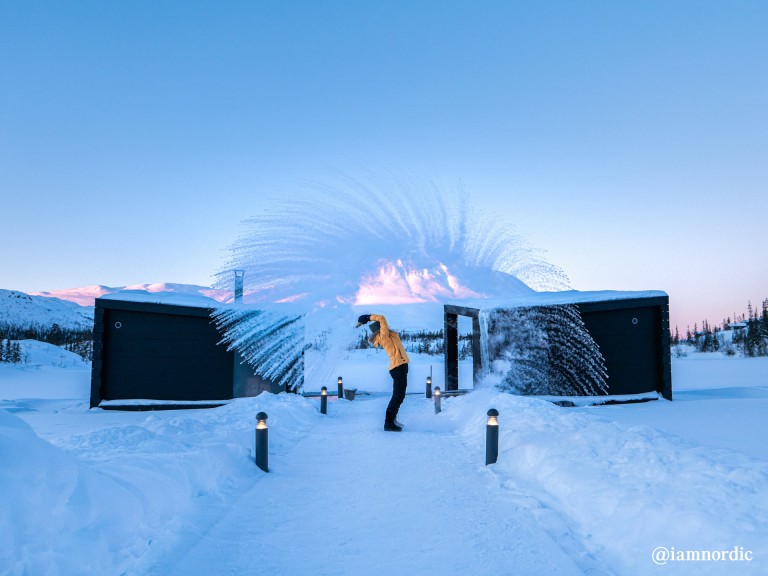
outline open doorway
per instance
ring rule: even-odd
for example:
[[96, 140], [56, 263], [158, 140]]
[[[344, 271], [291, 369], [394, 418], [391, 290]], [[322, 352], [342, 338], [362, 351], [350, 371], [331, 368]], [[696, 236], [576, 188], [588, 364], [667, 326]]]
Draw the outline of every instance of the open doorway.
[[479, 310], [450, 305], [445, 305], [444, 314], [445, 389], [449, 391], [472, 389], [482, 373], [482, 365], [480, 333]]
[[460, 389], [474, 389], [474, 384], [473, 363], [472, 340], [472, 318], [461, 315], [458, 318], [458, 380]]

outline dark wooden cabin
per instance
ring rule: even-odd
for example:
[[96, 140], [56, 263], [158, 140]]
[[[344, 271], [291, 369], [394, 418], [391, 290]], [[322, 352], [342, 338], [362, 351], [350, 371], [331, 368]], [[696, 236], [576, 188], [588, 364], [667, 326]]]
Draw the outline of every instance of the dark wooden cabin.
[[222, 336], [211, 319], [211, 311], [221, 303], [201, 296], [183, 296], [165, 293], [149, 293], [137, 291], [98, 298], [95, 304], [94, 331], [94, 353], [92, 371], [90, 406], [154, 409], [194, 405], [214, 406], [237, 397], [254, 396], [264, 391], [278, 392], [283, 389], [254, 375], [252, 370], [221, 342]]
[[448, 391], [459, 389], [457, 318], [461, 315], [472, 318], [472, 353], [475, 378], [479, 377], [489, 368], [485, 364], [495, 361], [493, 346], [483, 354], [481, 343], [481, 318], [490, 323], [490, 330], [514, 330], [514, 325], [493, 322], [493, 318], [509, 310], [530, 310], [558, 306], [575, 306], [585, 328], [598, 347], [604, 361], [607, 374], [608, 395], [615, 396], [641, 394], [656, 392], [666, 399], [672, 399], [668, 296], [662, 292], [570, 292], [541, 293], [507, 301], [477, 301], [472, 305], [448, 305], [444, 306], [445, 362], [445, 384]]

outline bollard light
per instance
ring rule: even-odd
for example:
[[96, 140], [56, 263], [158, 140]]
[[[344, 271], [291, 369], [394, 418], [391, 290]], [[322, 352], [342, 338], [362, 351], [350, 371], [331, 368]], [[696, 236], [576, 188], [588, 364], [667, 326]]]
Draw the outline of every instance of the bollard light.
[[435, 414], [437, 414], [441, 412], [441, 391], [440, 387], [435, 387], [434, 392], [434, 394]]
[[343, 388], [343, 381], [342, 376], [338, 376], [338, 397], [339, 399], [343, 398], [343, 393], [344, 395]]
[[256, 416], [257, 421], [256, 428], [256, 449], [255, 460], [258, 467], [265, 472], [269, 472], [268, 465], [268, 427], [266, 421], [268, 417], [266, 413], [260, 411]]
[[498, 454], [498, 447], [499, 429], [498, 420], [499, 412], [495, 409], [491, 408], [487, 413], [488, 418], [487, 422], [486, 437], [486, 465], [492, 464], [497, 462]]
[[321, 389], [321, 393], [320, 410], [322, 414], [327, 414], [327, 404], [328, 398], [327, 393], [327, 389], [324, 385]]
[[429, 398], [428, 399], [432, 397], [432, 380], [431, 376], [427, 376], [426, 381], [426, 398]]

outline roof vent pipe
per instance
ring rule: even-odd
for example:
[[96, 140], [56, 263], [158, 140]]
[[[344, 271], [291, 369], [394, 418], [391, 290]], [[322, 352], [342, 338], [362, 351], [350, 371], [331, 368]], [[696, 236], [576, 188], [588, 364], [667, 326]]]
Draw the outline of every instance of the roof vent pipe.
[[234, 303], [243, 303], [243, 286], [244, 270], [234, 270], [235, 278]]

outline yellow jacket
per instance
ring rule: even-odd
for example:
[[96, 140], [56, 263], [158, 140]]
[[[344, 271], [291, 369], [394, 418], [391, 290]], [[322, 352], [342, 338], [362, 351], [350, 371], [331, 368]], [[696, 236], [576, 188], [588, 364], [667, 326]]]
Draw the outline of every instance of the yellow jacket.
[[389, 370], [393, 370], [392, 369], [403, 364], [409, 363], [409, 359], [397, 332], [390, 330], [386, 319], [383, 315], [371, 314], [370, 317], [371, 321], [378, 321], [380, 324], [380, 330], [374, 338], [373, 342], [374, 346], [383, 348], [386, 352], [390, 360]]

